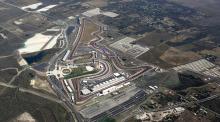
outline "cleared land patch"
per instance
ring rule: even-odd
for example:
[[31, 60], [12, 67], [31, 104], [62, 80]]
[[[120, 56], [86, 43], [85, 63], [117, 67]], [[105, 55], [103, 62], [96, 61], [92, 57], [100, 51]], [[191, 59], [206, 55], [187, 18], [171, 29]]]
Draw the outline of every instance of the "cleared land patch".
[[173, 65], [180, 65], [185, 63], [188, 62], [194, 61], [202, 57], [199, 56], [199, 55], [193, 52], [187, 51], [189, 52], [183, 52], [175, 48], [169, 48], [169, 49], [165, 51], [163, 55], [159, 56], [161, 57], [159, 58], [166, 62]]
[[24, 43], [25, 45], [24, 47], [19, 49], [19, 52], [22, 54], [31, 53], [40, 51], [49, 49], [53, 48], [56, 44], [59, 37], [60, 37], [61, 33], [57, 34], [49, 35], [44, 34], [47, 32], [43, 33], [38, 33], [34, 35], [34, 36], [30, 38]]
[[101, 9], [99, 8], [94, 8], [96, 9], [92, 9], [87, 11], [83, 13], [82, 14], [88, 17], [91, 17], [99, 15], [103, 15], [114, 18], [115, 17], [119, 16], [118, 15], [117, 13], [106, 11], [101, 11]]
[[94, 6], [99, 7], [107, 6], [108, 4], [108, 0], [90, 0], [92, 1], [88, 1], [87, 3]]
[[81, 41], [84, 43], [88, 43], [90, 41], [96, 37], [91, 34], [99, 29], [99, 26], [92, 22], [87, 20], [85, 20], [85, 27]]

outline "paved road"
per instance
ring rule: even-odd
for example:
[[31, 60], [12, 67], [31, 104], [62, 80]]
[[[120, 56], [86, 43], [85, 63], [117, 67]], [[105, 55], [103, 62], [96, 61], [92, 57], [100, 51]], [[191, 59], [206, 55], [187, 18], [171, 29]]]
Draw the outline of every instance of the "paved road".
[[[118, 58], [117, 54], [107, 47], [103, 45], [97, 43], [103, 40], [104, 39], [101, 35], [103, 32], [103, 28], [104, 27], [100, 26], [99, 30], [95, 32], [92, 33], [96, 38], [90, 41], [89, 45], [97, 51], [101, 53], [107, 57], [108, 57], [108, 58], [112, 63], [116, 69], [120, 71], [121, 70], [139, 70], [139, 71], [129, 77], [126, 81], [121, 81], [124, 82], [131, 81], [136, 79], [141, 76], [147, 71], [151, 71], [155, 69], [156, 68], [152, 65], [148, 65], [148, 64], [140, 66], [128, 67], [125, 66], [121, 64]], [[105, 51], [102, 50], [105, 49]], [[116, 85], [115, 83], [114, 85]]]
[[[78, 113], [73, 106], [71, 102], [71, 100], [68, 100], [70, 99], [66, 97], [64, 93], [60, 90], [61, 89], [57, 87], [49, 77], [48, 76], [48, 81], [52, 86], [52, 87], [59, 97], [64, 99], [64, 104], [63, 104], [66, 109], [70, 112], [73, 117], [75, 116], [78, 122], [82, 121], [82, 119], [80, 115]], [[62, 49], [51, 58], [48, 64], [49, 64], [47, 71], [52, 71], [54, 69], [54, 65], [55, 65], [57, 61], [64, 52], [65, 54], [65, 51], [67, 51], [69, 43], [68, 41], [68, 37], [67, 37], [66, 33], [64, 33], [65, 39], [65, 47]], [[46, 97], [42, 94], [37, 93], [24, 89], [19, 88], [20, 90], [24, 92], [28, 92], [33, 94], [38, 95], [45, 98], [50, 99], [48, 96]], [[22, 10], [21, 8], [15, 5], [4, 2], [2, 2], [10, 6], [12, 6]], [[49, 15], [45, 15], [44, 13], [39, 13], [48, 17], [50, 17]], [[10, 83], [9, 86], [5, 85], [8, 87], [13, 87], [15, 86], [10, 86]], [[26, 12], [31, 13], [30, 11], [26, 11]], [[25, 11], [24, 9], [23, 11]], [[1, 83], [0, 85], [2, 85]], [[52, 98], [51, 99], [52, 101]]]
[[99, 52], [108, 57], [108, 58], [112, 63], [117, 70], [136, 70], [144, 68], [148, 68], [148, 69], [153, 68], [157, 67], [152, 65], [146, 64], [138, 66], [127, 67], [121, 64], [120, 60], [119, 59], [119, 58], [116, 53], [107, 47], [97, 42], [101, 42], [104, 38], [100, 35], [103, 33], [103, 27], [99, 25], [100, 27], [98, 31], [92, 33], [92, 35], [96, 37], [95, 39], [91, 40], [89, 44], [90, 44], [90, 46]]
[[81, 25], [80, 25], [78, 30], [77, 35], [74, 42], [73, 43], [71, 49], [70, 59], [72, 59], [75, 54], [75, 52], [78, 46], [82, 36], [83, 36], [84, 29], [85, 25], [85, 20], [83, 17], [81, 20]]
[[[59, 97], [64, 100], [65, 106], [76, 120], [75, 121], [81, 122], [83, 119], [79, 113], [78, 113], [73, 105], [71, 100], [65, 95], [61, 89], [62, 88], [58, 88], [58, 86], [56, 86], [54, 82], [48, 77], [48, 81], [52, 86], [52, 87]], [[62, 55], [63, 54], [67, 51], [69, 46], [69, 42], [68, 38], [66, 34], [66, 31], [64, 31], [65, 43], [65, 45], [63, 49], [62, 49], [55, 55], [50, 59], [49, 64], [47, 71], [51, 71], [54, 70], [55, 67], [54, 66], [59, 58], [60, 60]]]

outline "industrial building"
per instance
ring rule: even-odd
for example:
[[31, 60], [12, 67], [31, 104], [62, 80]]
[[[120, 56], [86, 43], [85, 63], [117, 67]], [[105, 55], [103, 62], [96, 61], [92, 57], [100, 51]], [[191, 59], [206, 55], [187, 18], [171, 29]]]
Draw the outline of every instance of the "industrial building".
[[[120, 76], [119, 72], [116, 76], [117, 76], [119, 77], [115, 77], [111, 79], [104, 82], [102, 82], [93, 86], [91, 89], [85, 88], [84, 87], [81, 91], [82, 94], [87, 95], [85, 94], [95, 93], [102, 90], [103, 94], [105, 94], [109, 92], [116, 91], [114, 90], [121, 88], [122, 86], [123, 88], [123, 84], [120, 88], [120, 85], [118, 86], [112, 86], [115, 85], [118, 83], [120, 83], [120, 82], [125, 80], [126, 78], [124, 76]], [[129, 85], [129, 83], [128, 83], [125, 85]], [[108, 88], [109, 87], [111, 88]], [[106, 90], [103, 90], [104, 89]]]
[[196, 61], [183, 65], [178, 66], [173, 68], [173, 69], [177, 71], [181, 71], [185, 69], [191, 70], [195, 72], [203, 73], [203, 74], [215, 77], [220, 77], [220, 67], [210, 62], [205, 59], [201, 59], [201, 60]]
[[120, 82], [125, 80], [125, 77], [123, 76], [119, 77], [116, 77], [107, 81], [104, 82], [96, 85], [92, 88], [92, 92], [96, 92], [109, 87], [118, 83], [120, 83]]
[[121, 88], [125, 87], [126, 86], [130, 85], [130, 82], [126, 82], [128, 83], [123, 83], [119, 85], [113, 86], [109, 88], [105, 89], [96, 95], [99, 96], [106, 95], [120, 89]]
[[70, 53], [70, 49], [69, 51], [68, 49], [62, 60], [65, 61], [66, 61]]

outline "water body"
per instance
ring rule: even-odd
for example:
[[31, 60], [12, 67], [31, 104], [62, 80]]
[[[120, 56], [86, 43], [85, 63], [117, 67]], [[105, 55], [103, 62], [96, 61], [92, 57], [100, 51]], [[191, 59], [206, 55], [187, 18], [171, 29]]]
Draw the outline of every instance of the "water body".
[[33, 68], [39, 71], [45, 71], [47, 66], [48, 66], [48, 63], [40, 63], [42, 64], [35, 65]]
[[40, 52], [40, 53], [35, 54], [37, 55], [33, 55], [26, 57], [23, 58], [27, 61], [28, 64], [32, 64], [41, 60], [42, 60], [42, 58], [48, 53], [44, 52]]
[[68, 36], [74, 31], [75, 27], [76, 26], [69, 26], [66, 31], [67, 36]]

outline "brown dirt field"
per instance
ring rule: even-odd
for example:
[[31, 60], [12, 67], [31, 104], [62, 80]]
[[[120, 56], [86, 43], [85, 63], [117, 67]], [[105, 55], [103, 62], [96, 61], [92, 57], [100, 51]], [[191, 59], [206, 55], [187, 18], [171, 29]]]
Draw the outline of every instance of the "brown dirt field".
[[43, 90], [49, 93], [51, 93], [55, 95], [54, 91], [52, 90], [49, 83], [45, 80], [39, 79], [41, 78], [36, 78], [35, 81], [35, 83], [32, 87], [36, 89]]
[[94, 38], [96, 37], [91, 35], [91, 34], [99, 29], [99, 26], [91, 22], [92, 21], [85, 20], [85, 27], [81, 41], [83, 43], [87, 43]]
[[178, 36], [174, 36], [174, 37], [168, 41], [173, 42], [175, 43], [176, 42], [182, 42], [183, 40], [187, 40], [185, 39], [192, 37], [188, 35], [176, 35]]
[[86, 3], [88, 3], [89, 4], [96, 7], [103, 7], [108, 5], [108, 0], [92, 0]]
[[155, 65], [157, 65], [163, 68], [169, 68], [174, 66], [170, 64], [169, 64], [166, 62], [160, 59], [160, 56], [166, 51], [169, 49], [169, 46], [165, 44], [160, 44], [160, 45], [154, 48], [153, 48], [140, 56], [137, 58], [145, 62], [151, 63]]
[[[10, 3], [14, 3], [12, 4], [20, 6], [25, 6], [33, 4], [40, 2], [40, 0], [8, 0], [8, 2]], [[6, 2], [7, 0], [5, 0]]]
[[156, 31], [152, 32], [146, 33], [144, 37], [136, 41], [137, 44], [148, 46], [157, 46], [162, 43], [161, 40], [166, 41], [171, 39], [174, 35], [170, 34], [166, 32], [157, 32]]
[[190, 51], [184, 52], [181, 51], [175, 48], [172, 47], [170, 48], [166, 51], [165, 51], [163, 55], [160, 56], [160, 59], [168, 63], [169, 64], [175, 65], [179, 65], [186, 64], [186, 63], [194, 61], [201, 58], [198, 54], [195, 53]]
[[218, 48], [215, 48], [211, 50], [203, 50], [199, 52], [199, 54], [204, 55], [205, 55], [209, 54], [214, 55], [219, 57], [220, 55], [220, 47], [216, 47]]

